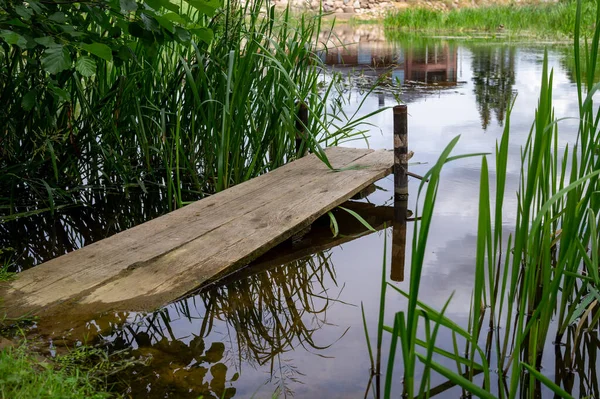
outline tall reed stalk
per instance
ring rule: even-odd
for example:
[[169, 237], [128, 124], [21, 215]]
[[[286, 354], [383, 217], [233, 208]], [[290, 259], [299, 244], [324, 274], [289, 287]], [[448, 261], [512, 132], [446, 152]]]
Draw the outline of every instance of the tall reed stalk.
[[[95, 69], [86, 77], [76, 68], [50, 74], [39, 67], [44, 54], [36, 48], [24, 51], [4, 29], [0, 33], [0, 144], [0, 222], [79, 203], [85, 203], [91, 191], [126, 191], [133, 186], [145, 191], [158, 190], [170, 210], [283, 165], [296, 157], [297, 112], [302, 103], [309, 109], [304, 145], [327, 162], [321, 147], [360, 135], [356, 128], [360, 121], [348, 121], [326, 104], [344, 100], [334, 79], [327, 79], [317, 49], [321, 15], [292, 18], [288, 10], [279, 15], [266, 0], [247, 2], [243, 5], [232, 1], [221, 5], [211, 17], [182, 2], [178, 5], [160, 0], [169, 7], [180, 7], [180, 14], [157, 11], [151, 21], [159, 21], [169, 27], [164, 18], [186, 22], [192, 31], [203, 33], [202, 40], [159, 40], [159, 30], [149, 37], [139, 37], [116, 26], [105, 29], [95, 18], [111, 18], [101, 5], [87, 5], [78, 29], [96, 32], [102, 37], [110, 36], [114, 27], [127, 45], [119, 50], [121, 58], [93, 59]], [[72, 15], [72, 4], [52, 3], [53, 10]], [[22, 7], [37, 17], [38, 10], [23, 3]]]
[[[597, 327], [600, 315], [596, 308], [600, 297], [600, 284], [598, 232], [600, 159], [598, 155], [600, 113], [594, 103], [594, 96], [600, 85], [594, 82], [600, 39], [600, 1], [595, 8], [596, 28], [590, 42], [581, 38], [582, 4], [579, 0], [575, 16], [574, 47], [579, 110], [579, 126], [576, 140], [561, 150], [559, 146], [560, 119], [556, 118], [552, 103], [553, 72], [548, 68], [547, 54], [543, 64], [539, 102], [528, 138], [521, 152], [521, 167], [515, 225], [508, 237], [503, 237], [504, 207], [510, 133], [510, 112], [507, 113], [503, 135], [495, 150], [496, 183], [491, 186], [487, 157], [482, 157], [477, 240], [474, 269], [474, 286], [468, 328], [463, 328], [436, 310], [419, 301], [420, 279], [442, 164], [457, 158], [449, 155], [458, 138], [453, 140], [427, 175], [430, 181], [426, 189], [420, 221], [416, 223], [412, 251], [410, 288], [407, 293], [389, 285], [408, 298], [408, 310], [396, 314], [393, 326], [385, 329], [393, 333], [385, 396], [389, 397], [392, 378], [398, 377], [393, 370], [397, 342], [401, 350], [405, 396], [410, 397], [428, 397], [432, 394], [430, 371], [434, 370], [462, 389], [480, 397], [514, 398], [518, 397], [537, 398], [545, 389], [561, 397], [583, 396], [595, 392], [593, 385], [586, 390], [583, 380], [577, 393], [558, 372], [554, 381], [542, 366], [544, 350], [553, 341], [560, 358], [564, 358], [560, 348], [565, 338], [574, 355], [586, 340], [586, 333]], [[454, 348], [440, 348], [435, 342], [438, 331], [446, 331], [453, 336]], [[492, 392], [490, 372], [494, 363], [499, 375], [498, 392]], [[418, 360], [424, 371], [419, 389], [414, 378]], [[437, 359], [445, 358], [456, 364], [456, 371], [445, 367]], [[466, 346], [461, 354], [455, 337], [460, 337]], [[480, 336], [485, 322], [491, 330], [487, 337]], [[425, 341], [418, 338], [418, 332], [425, 335]], [[594, 368], [596, 363], [588, 363], [585, 367]], [[421, 197], [424, 182], [418, 191]], [[477, 380], [479, 374], [483, 374], [483, 380]]]

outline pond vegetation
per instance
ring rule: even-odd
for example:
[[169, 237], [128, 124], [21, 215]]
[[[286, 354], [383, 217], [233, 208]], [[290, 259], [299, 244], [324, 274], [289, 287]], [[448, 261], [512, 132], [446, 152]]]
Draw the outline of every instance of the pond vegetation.
[[[508, 149], [511, 134], [510, 119], [511, 105], [507, 110], [504, 132], [495, 152], [495, 179], [489, 174], [487, 156], [483, 156], [481, 167], [476, 257], [470, 315], [468, 326], [461, 326], [445, 315], [446, 306], [440, 310], [428, 306], [419, 296], [421, 272], [442, 169], [445, 163], [476, 154], [451, 156], [459, 136], [450, 142], [435, 165], [426, 175], [431, 182], [421, 184], [418, 195], [422, 198], [422, 208], [416, 211], [422, 220], [415, 225], [412, 249], [410, 288], [406, 292], [383, 280], [381, 312], [387, 311], [384, 300], [386, 290], [391, 288], [408, 299], [408, 309], [395, 313], [393, 326], [384, 326], [380, 317], [379, 331], [386, 330], [392, 334], [383, 397], [391, 397], [391, 379], [402, 378], [406, 397], [429, 397], [432, 372], [440, 374], [465, 391], [480, 397], [491, 398], [538, 397], [552, 393], [563, 398], [597, 396], [596, 358], [597, 346], [589, 352], [589, 359], [581, 358], [581, 345], [597, 340], [598, 324], [599, 276], [598, 215], [600, 210], [598, 179], [600, 166], [597, 154], [599, 113], [594, 107], [594, 96], [598, 89], [593, 72], [597, 67], [600, 30], [597, 24], [592, 43], [581, 43], [583, 3], [578, 1], [574, 31], [575, 73], [578, 91], [579, 125], [576, 142], [570, 142], [562, 152], [558, 145], [561, 121], [555, 118], [552, 102], [553, 73], [544, 58], [539, 102], [528, 138], [521, 152], [521, 168], [515, 224], [507, 236], [503, 225]], [[544, 367], [543, 356], [552, 350], [563, 365], [553, 374]], [[449, 334], [454, 347], [444, 348], [435, 344], [441, 334]], [[394, 371], [395, 356], [401, 356], [402, 372]], [[594, 15], [597, 22], [600, 18], [600, 2]], [[580, 386], [573, 385], [575, 373], [579, 375]], [[585, 69], [580, 62], [580, 54], [585, 54]]]
[[[508, 37], [528, 36], [535, 37], [545, 37], [555, 39], [565, 39], [573, 36], [575, 25], [575, 17], [578, 1], [560, 1], [543, 4], [520, 5], [513, 3], [505, 5], [492, 5], [454, 9], [449, 11], [442, 11], [416, 7], [406, 9], [388, 14], [384, 21], [385, 27], [403, 32], [425, 32], [429, 35], [434, 34], [452, 34], [476, 35], [486, 32], [489, 36]], [[593, 33], [595, 25], [595, 17], [596, 1], [584, 0], [581, 4], [583, 10], [580, 28], [587, 33]]]
[[[117, 232], [275, 168], [297, 157], [296, 134], [299, 129], [309, 132], [304, 145], [321, 155], [321, 147], [363, 135], [356, 127], [369, 116], [352, 120], [341, 111], [342, 92], [336, 79], [324, 80], [322, 61], [315, 50], [321, 17], [302, 17], [294, 21], [287, 11], [281, 15], [257, 2], [245, 8], [227, 7], [208, 1], [171, 2], [154, 0], [141, 3], [122, 1], [103, 4], [3, 3], [0, 15], [0, 214], [1, 248], [0, 281], [15, 277], [11, 274], [95, 240], [90, 231]], [[555, 118], [552, 100], [553, 74], [545, 58], [535, 119], [521, 155], [516, 221], [507, 234], [504, 223], [515, 62], [513, 48], [478, 49], [473, 71], [483, 129], [495, 118], [503, 122], [504, 132], [493, 155], [472, 154], [452, 155], [459, 138], [452, 140], [419, 186], [419, 205], [412, 243], [409, 290], [386, 282], [385, 256], [382, 270], [381, 305], [376, 339], [366, 334], [371, 357], [374, 397], [392, 397], [393, 382], [401, 380], [406, 397], [430, 397], [439, 391], [431, 378], [435, 372], [468, 393], [481, 397], [599, 396], [596, 369], [600, 291], [598, 228], [600, 222], [598, 136], [600, 116], [594, 107], [600, 42], [600, 5], [586, 0], [533, 7], [494, 7], [448, 12], [410, 10], [387, 17], [386, 26], [429, 31], [471, 30], [521, 32], [573, 36], [573, 78], [578, 88], [579, 124], [577, 139], [561, 151], [559, 146], [561, 121]], [[293, 393], [285, 384], [298, 373], [293, 367], [281, 367], [282, 356], [298, 344], [315, 351], [332, 343], [319, 343], [312, 335], [328, 321], [324, 316], [331, 301], [322, 280], [336, 278], [327, 251], [320, 254], [200, 292], [203, 316], [201, 331], [185, 345], [170, 333], [169, 314], [162, 311], [129, 322], [110, 336], [113, 351], [136, 346], [136, 356], [159, 355], [165, 360], [128, 371], [123, 389], [145, 390], [145, 377], [158, 368], [187, 367], [181, 392], [234, 397], [237, 375], [227, 371], [223, 344], [204, 342], [214, 320], [223, 320], [235, 330], [238, 360], [279, 368], [279, 396]], [[421, 299], [421, 275], [444, 165], [472, 156], [482, 157], [474, 279], [468, 326], [463, 326]], [[60, 358], [56, 368], [37, 363], [24, 346], [0, 352], [0, 395], [6, 397], [35, 397], [41, 392], [56, 392], [56, 397], [105, 397], [106, 381], [78, 372], [87, 368]], [[35, 248], [10, 249], [42, 220], [52, 224], [57, 213], [63, 216], [61, 228]], [[385, 315], [397, 311], [386, 302], [386, 292], [406, 297], [408, 305], [385, 326]], [[562, 367], [551, 374], [542, 360], [552, 350]], [[193, 318], [188, 299], [174, 305], [183, 317]], [[308, 124], [297, 116], [302, 103], [308, 107]], [[437, 344], [445, 334], [453, 347]], [[74, 205], [91, 211], [70, 213]], [[489, 170], [488, 157], [494, 161], [494, 175]], [[581, 39], [593, 31], [590, 44]], [[390, 347], [383, 347], [387, 330]], [[104, 356], [95, 352], [80, 357]]]
[[327, 101], [339, 101], [334, 81], [324, 85], [314, 37], [320, 26], [319, 17], [302, 17], [292, 22], [288, 11], [279, 16], [272, 7], [261, 13], [263, 1], [242, 7], [232, 3], [223, 8], [218, 1], [172, 2], [166, 0], [137, 3], [133, 1], [90, 3], [6, 2], [0, 14], [0, 104], [1, 108], [0, 215], [3, 221], [80, 204], [93, 205], [97, 193], [126, 192], [132, 188], [158, 192], [169, 210], [271, 170], [295, 158], [300, 103], [308, 108], [305, 146], [322, 155], [321, 147], [356, 135], [355, 124], [324, 106]]

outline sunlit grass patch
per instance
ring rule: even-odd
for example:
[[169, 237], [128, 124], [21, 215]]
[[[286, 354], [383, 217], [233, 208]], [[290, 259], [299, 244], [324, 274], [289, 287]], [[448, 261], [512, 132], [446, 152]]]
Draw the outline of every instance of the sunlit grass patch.
[[98, 387], [102, 385], [88, 373], [75, 369], [68, 371], [57, 369], [50, 362], [40, 359], [29, 353], [25, 345], [14, 348], [6, 348], [0, 351], [0, 398], [15, 399], [45, 398], [68, 399], [92, 398], [97, 399], [112, 396]]
[[[440, 11], [423, 8], [410, 8], [389, 14], [384, 21], [386, 28], [403, 31], [427, 31], [439, 33], [460, 34], [472, 34], [477, 31], [502, 36], [538, 36], [561, 39], [573, 36], [575, 27], [576, 2], [571, 1], [546, 4], [526, 5], [497, 5], [455, 9], [448, 11]], [[582, 4], [583, 9], [581, 25], [582, 32], [592, 35], [595, 25], [595, 2], [585, 0]]]

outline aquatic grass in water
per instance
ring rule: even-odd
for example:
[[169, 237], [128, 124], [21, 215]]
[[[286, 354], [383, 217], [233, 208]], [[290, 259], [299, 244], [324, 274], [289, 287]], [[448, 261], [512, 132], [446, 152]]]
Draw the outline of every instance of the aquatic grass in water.
[[[503, 134], [495, 154], [496, 177], [494, 187], [490, 183], [487, 157], [482, 158], [479, 200], [479, 212], [472, 301], [468, 326], [464, 328], [419, 300], [420, 279], [441, 168], [451, 158], [450, 153], [458, 138], [452, 141], [428, 175], [430, 180], [419, 216], [423, 219], [416, 223], [413, 242], [410, 289], [407, 293], [389, 285], [408, 299], [408, 310], [396, 313], [393, 326], [384, 328], [392, 334], [385, 398], [391, 394], [391, 378], [400, 378], [393, 370], [397, 347], [401, 350], [403, 369], [404, 393], [409, 397], [427, 397], [437, 390], [430, 385], [431, 369], [465, 390], [480, 397], [494, 398], [538, 397], [545, 391], [563, 397], [594, 395], [597, 390], [594, 374], [597, 346], [592, 348], [589, 361], [579, 361], [580, 386], [574, 386], [572, 377], [558, 371], [553, 378], [543, 366], [544, 351], [550, 342], [555, 342], [557, 361], [563, 361], [565, 370], [573, 369], [584, 342], [596, 332], [600, 315], [596, 309], [600, 296], [598, 228], [600, 161], [598, 151], [600, 114], [592, 99], [600, 86], [594, 82], [600, 39], [600, 24], [597, 24], [591, 44], [580, 43], [583, 5], [580, 0], [575, 13], [574, 47], [579, 109], [579, 126], [577, 140], [561, 151], [558, 145], [560, 122], [554, 114], [552, 103], [553, 72], [548, 68], [547, 54], [544, 59], [539, 102], [527, 141], [521, 152], [521, 170], [515, 226], [508, 238], [502, 232], [510, 124], [510, 107], [507, 114]], [[453, 336], [453, 348], [440, 348], [434, 339], [441, 330]], [[498, 370], [498, 390], [493, 393], [490, 378], [492, 368]], [[443, 358], [457, 366], [451, 370], [438, 361]], [[423, 369], [421, 382], [415, 381], [417, 365]], [[424, 328], [425, 340], [417, 338], [417, 326]], [[600, 2], [594, 13], [596, 21], [600, 21]], [[490, 330], [485, 339], [481, 335], [485, 323]], [[457, 336], [465, 347], [459, 349]], [[474, 378], [481, 373], [484, 380]]]
[[[292, 20], [288, 11], [278, 16], [268, 3], [260, 1], [242, 6], [236, 3], [226, 4], [211, 17], [193, 12], [193, 7], [181, 7], [181, 17], [206, 27], [215, 35], [206, 41], [164, 41], [121, 33], [127, 40], [127, 61], [95, 59], [96, 70], [92, 76], [84, 76], [73, 69], [50, 75], [39, 68], [39, 54], [4, 42], [0, 54], [0, 93], [11, 93], [0, 98], [3, 111], [0, 121], [3, 131], [0, 165], [0, 222], [44, 212], [54, 213], [64, 207], [79, 203], [90, 204], [94, 192], [127, 191], [134, 187], [146, 192], [158, 190], [163, 201], [172, 209], [276, 168], [296, 157], [296, 136], [299, 122], [305, 131], [304, 148], [309, 148], [326, 162], [322, 146], [361, 136], [357, 127], [365, 118], [350, 121], [327, 104], [343, 100], [334, 79], [325, 82], [315, 39], [320, 28], [320, 15]], [[308, 107], [308, 121], [300, 122], [297, 114], [301, 103]], [[60, 95], [39, 91], [43, 85], [60, 86]], [[24, 104], [20, 101], [32, 92], [38, 93], [35, 104]], [[104, 29], [91, 18], [83, 29]], [[59, 11], [69, 12], [71, 5], [57, 4]]]

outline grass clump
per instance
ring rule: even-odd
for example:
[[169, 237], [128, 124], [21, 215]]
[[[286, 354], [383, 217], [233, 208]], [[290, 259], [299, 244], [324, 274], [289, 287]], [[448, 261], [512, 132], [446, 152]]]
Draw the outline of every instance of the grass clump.
[[25, 345], [14, 348], [9, 347], [0, 351], [0, 398], [15, 399], [46, 398], [69, 399], [91, 398], [98, 399], [112, 396], [106, 392], [106, 385], [90, 373], [77, 368], [66, 369], [60, 369], [47, 360], [40, 360], [29, 354]]
[[[11, 257], [7, 254], [12, 253], [13, 248], [4, 248], [0, 247], [0, 259], [5, 259], [0, 262], [0, 283], [2, 282], [11, 281], [17, 275], [11, 269], [12, 262], [11, 261]], [[0, 300], [1, 302], [1, 297]]]
[[1, 265], [0, 266], [0, 282], [4, 282], [12, 280], [16, 275], [16, 273], [10, 271], [9, 268], [10, 264], [9, 263], [5, 263]]
[[[386, 29], [404, 31], [429, 31], [439, 33], [459, 33], [486, 32], [507, 34], [511, 36], [528, 35], [556, 38], [563, 38], [572, 37], [575, 30], [575, 16], [578, 2], [572, 1], [556, 2], [558, 3], [519, 6], [513, 4], [454, 9], [450, 11], [440, 11], [423, 8], [410, 8], [387, 15], [384, 21]], [[581, 25], [582, 33], [593, 34], [595, 26], [595, 11], [596, 5], [594, 1], [584, 0], [581, 5], [583, 10]]]
[[[109, 191], [122, 193], [134, 188], [144, 192], [159, 191], [162, 202], [172, 209], [276, 168], [296, 157], [296, 132], [305, 130], [303, 146], [324, 157], [321, 147], [353, 136], [355, 125], [336, 115], [324, 104], [342, 99], [333, 81], [324, 84], [322, 63], [316, 51], [321, 16], [292, 18], [288, 11], [278, 15], [267, 1], [248, 2], [245, 6], [233, 1], [182, 1], [158, 0], [78, 3], [31, 0], [26, 2], [0, 1], [0, 205], [0, 222], [56, 210], [75, 204], [97, 204]], [[303, 103], [308, 109], [308, 120], [301, 121], [297, 114]]]

